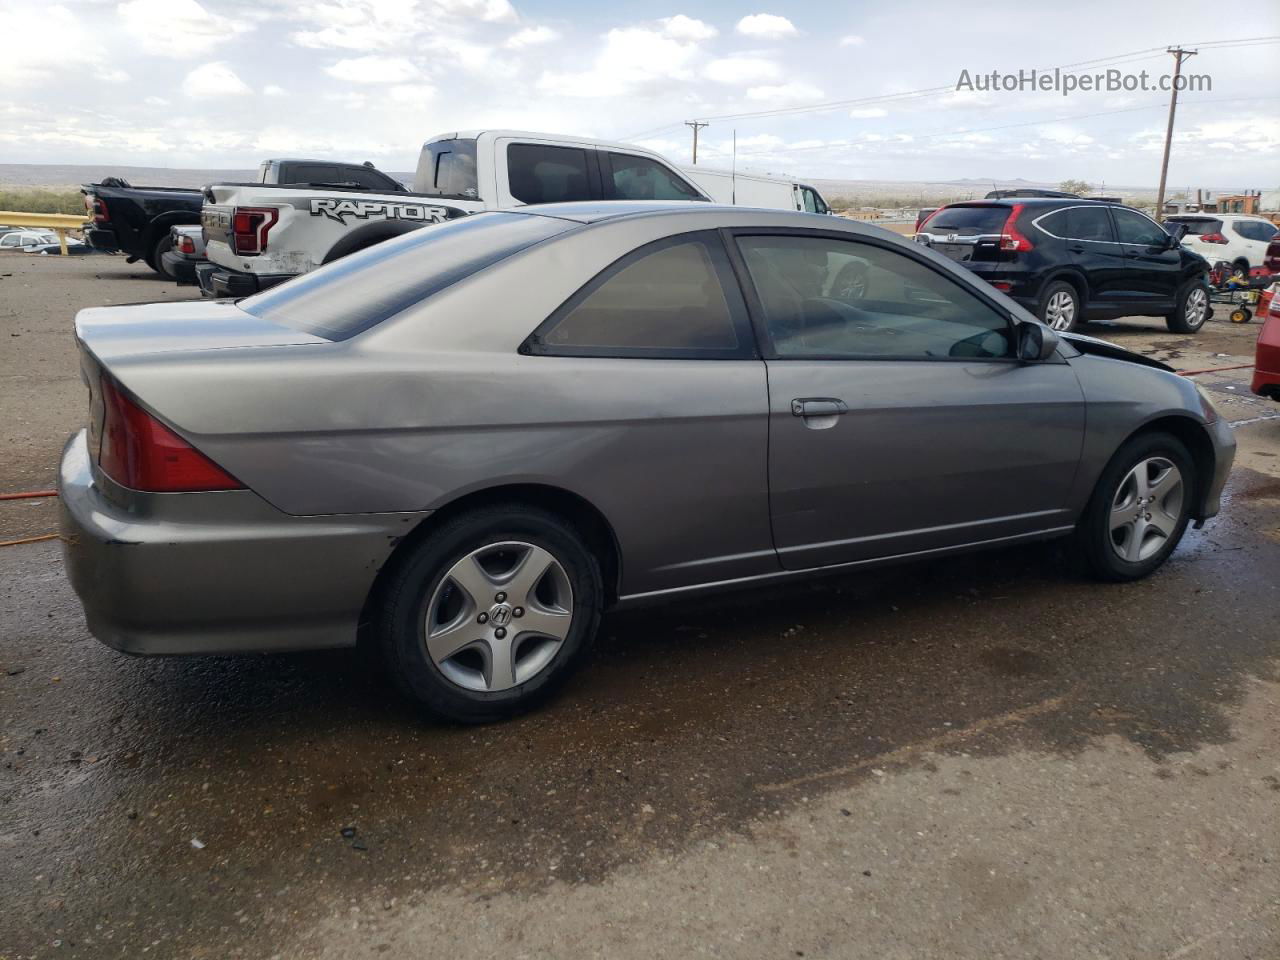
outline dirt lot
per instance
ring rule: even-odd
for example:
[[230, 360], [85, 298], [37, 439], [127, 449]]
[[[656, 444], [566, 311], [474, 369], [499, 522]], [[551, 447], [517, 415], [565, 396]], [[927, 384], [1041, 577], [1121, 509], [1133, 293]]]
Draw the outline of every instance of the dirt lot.
[[[1199, 376], [1237, 427], [1240, 451], [1222, 516], [1188, 538], [1160, 574], [1136, 585], [1102, 586], [1072, 577], [1052, 544], [607, 617], [597, 658], [547, 710], [502, 726], [463, 730], [423, 723], [355, 653], [139, 661], [112, 652], [88, 636], [53, 542], [0, 548], [0, 957], [356, 958], [423, 957], [1029, 958], [1280, 958], [1280, 407], [1247, 394], [1248, 369]], [[79, 259], [0, 258], [0, 492], [50, 487], [61, 443], [86, 414], [69, 321], [81, 306], [194, 296], [114, 257]], [[1257, 328], [1211, 323], [1199, 337], [1171, 336], [1159, 321], [1135, 320], [1087, 330], [1190, 370], [1249, 364]], [[0, 540], [53, 530], [51, 502], [0, 503]]]

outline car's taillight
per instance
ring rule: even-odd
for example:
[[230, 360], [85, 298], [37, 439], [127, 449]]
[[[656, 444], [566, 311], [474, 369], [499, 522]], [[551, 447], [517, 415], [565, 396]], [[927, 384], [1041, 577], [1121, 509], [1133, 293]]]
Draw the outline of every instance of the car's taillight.
[[268, 234], [279, 218], [279, 211], [275, 208], [262, 208], [234, 207], [232, 214], [232, 250], [239, 255], [256, 255], [266, 251]]
[[87, 213], [94, 222], [105, 222], [109, 221], [109, 213], [106, 204], [102, 199], [90, 194], [86, 194], [84, 201]]
[[989, 281], [991, 286], [1002, 292], [1009, 292], [1012, 288], [1013, 284], [1009, 281], [999, 280]]
[[1011, 209], [1003, 228], [1000, 240], [1000, 249], [1004, 251], [1017, 252], [1030, 252], [1033, 248], [1031, 241], [1017, 230], [1016, 222], [1025, 207], [1025, 204], [1014, 204]]
[[195, 254], [195, 247], [193, 239], [184, 235], [179, 237], [177, 245], [178, 251], [183, 254]]
[[98, 460], [100, 468], [113, 480], [124, 487], [146, 492], [168, 493], [241, 489], [240, 483], [137, 404], [111, 379], [103, 377], [101, 381], [104, 415]]
[[1228, 240], [1220, 233], [1200, 234], [1200, 238], [1203, 242], [1217, 244], [1227, 244]]

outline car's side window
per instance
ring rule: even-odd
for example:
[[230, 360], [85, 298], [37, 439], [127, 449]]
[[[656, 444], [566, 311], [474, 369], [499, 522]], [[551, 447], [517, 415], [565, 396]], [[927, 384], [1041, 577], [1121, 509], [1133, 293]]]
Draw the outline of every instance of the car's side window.
[[1268, 242], [1277, 234], [1277, 229], [1274, 225], [1257, 221], [1242, 221], [1235, 222], [1234, 229], [1236, 233], [1246, 239], [1263, 242]]
[[882, 359], [917, 359], [924, 360], [1008, 358], [1014, 355], [1010, 318], [941, 272], [901, 252], [872, 243], [826, 237], [797, 235], [755, 236], [740, 236], [737, 242], [760, 303], [767, 332], [777, 357], [783, 358]]
[[730, 359], [755, 355], [748, 320], [720, 238], [712, 231], [686, 234], [648, 244], [611, 265], [568, 300], [529, 337], [521, 352], [549, 355]]
[[612, 185], [612, 195], [613, 199], [638, 200], [702, 200], [695, 188], [661, 164], [649, 158], [635, 155], [610, 152], [606, 154], [607, 176]]
[[1101, 206], [1075, 207], [1066, 209], [1066, 238], [1091, 242], [1111, 242], [1115, 240], [1114, 230], [1107, 210]]
[[1147, 246], [1159, 246], [1167, 243], [1169, 235], [1153, 221], [1139, 214], [1123, 208], [1116, 208], [1112, 210], [1115, 221], [1118, 238], [1122, 243]]
[[586, 149], [526, 143], [512, 143], [507, 149], [509, 189], [513, 197], [527, 204], [579, 201], [592, 199]]

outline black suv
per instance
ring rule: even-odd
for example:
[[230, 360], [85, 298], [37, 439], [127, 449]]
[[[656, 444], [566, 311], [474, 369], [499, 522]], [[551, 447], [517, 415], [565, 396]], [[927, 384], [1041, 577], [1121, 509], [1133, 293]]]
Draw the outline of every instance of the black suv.
[[1117, 204], [1078, 197], [997, 199], [956, 203], [939, 208], [921, 224], [916, 240], [957, 261], [1023, 305], [1056, 330], [1067, 331], [1085, 320], [1137, 315], [1164, 317], [1171, 332], [1195, 333], [1211, 315], [1207, 277], [1210, 266], [1203, 257], [1180, 246], [1180, 239], [1140, 212]]

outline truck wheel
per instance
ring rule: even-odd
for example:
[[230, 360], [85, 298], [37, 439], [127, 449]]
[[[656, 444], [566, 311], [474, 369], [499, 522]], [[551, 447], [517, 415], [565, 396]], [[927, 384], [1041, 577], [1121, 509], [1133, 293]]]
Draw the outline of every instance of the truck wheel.
[[156, 243], [147, 262], [161, 277], [170, 280], [175, 280], [174, 275], [166, 270], [163, 261], [163, 254], [172, 249], [172, 237], [167, 231]]

